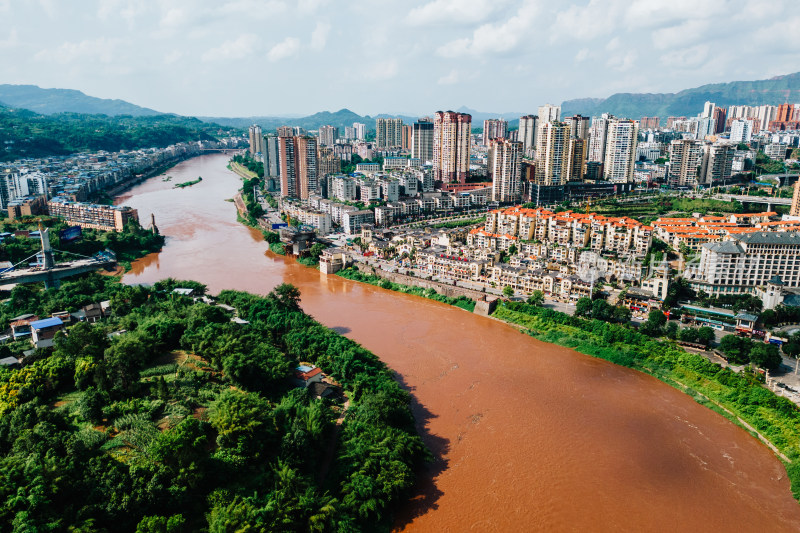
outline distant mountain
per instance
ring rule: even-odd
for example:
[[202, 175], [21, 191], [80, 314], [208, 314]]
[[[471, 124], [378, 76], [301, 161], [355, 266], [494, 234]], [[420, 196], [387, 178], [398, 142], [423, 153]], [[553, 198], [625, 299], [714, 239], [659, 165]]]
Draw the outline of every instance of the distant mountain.
[[348, 109], [342, 109], [335, 112], [324, 111], [303, 117], [290, 117], [258, 116], [237, 118], [225, 117], [197, 117], [201, 120], [231, 127], [246, 128], [254, 124], [260, 125], [264, 131], [270, 131], [282, 126], [298, 126], [308, 130], [315, 130], [324, 125], [332, 125], [342, 129], [357, 122], [366, 124], [367, 129], [375, 129], [375, 118], [402, 118], [407, 124], [416, 121], [417, 117], [381, 114], [373, 118], [368, 115], [362, 116]]
[[669, 116], [695, 116], [701, 112], [706, 101], [714, 102], [718, 106], [726, 107], [732, 105], [778, 105], [788, 102], [793, 103], [800, 102], [800, 72], [764, 80], [732, 82], [706, 85], [673, 93], [618, 93], [606, 98], [585, 98], [563, 101], [562, 106], [562, 117], [577, 114], [592, 116], [608, 113], [637, 120], [643, 116], [657, 116], [663, 119]]
[[19, 85], [1, 84], [0, 89], [0, 101], [11, 107], [25, 109], [46, 115], [65, 112], [88, 114], [103, 114], [111, 116], [125, 115], [138, 116], [149, 116], [161, 114], [157, 111], [138, 106], [122, 100], [114, 99], [105, 99], [89, 96], [80, 91], [68, 89], [46, 89], [33, 85]]

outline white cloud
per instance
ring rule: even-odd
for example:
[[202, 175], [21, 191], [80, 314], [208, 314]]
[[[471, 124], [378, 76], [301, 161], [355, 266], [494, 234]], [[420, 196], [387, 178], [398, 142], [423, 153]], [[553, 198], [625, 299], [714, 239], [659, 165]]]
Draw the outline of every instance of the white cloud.
[[298, 0], [297, 4], [298, 10], [301, 13], [310, 14], [314, 13], [323, 5], [327, 3], [327, 0]]
[[114, 55], [114, 50], [120, 41], [114, 39], [100, 38], [92, 40], [84, 40], [80, 42], [64, 42], [54, 50], [43, 49], [35, 54], [34, 58], [39, 61], [51, 61], [62, 64], [68, 64], [78, 62], [92, 62], [111, 63]]
[[437, 54], [443, 57], [457, 57], [465, 55], [479, 56], [507, 52], [517, 47], [521, 41], [528, 33], [534, 22], [539, 10], [537, 5], [531, 0], [527, 0], [520, 8], [516, 14], [504, 22], [485, 24], [474, 30], [472, 38], [463, 38], [450, 41], [437, 49]]
[[391, 79], [397, 76], [398, 72], [398, 66], [396, 60], [388, 60], [375, 63], [367, 67], [364, 72], [364, 78], [369, 81], [383, 81]]
[[226, 14], [243, 15], [249, 18], [253, 18], [262, 20], [269, 19], [288, 10], [287, 4], [280, 0], [234, 0], [223, 3], [219, 7], [219, 13]]
[[706, 39], [710, 36], [708, 31], [710, 25], [710, 21], [706, 19], [691, 19], [676, 25], [658, 29], [652, 32], [652, 38], [655, 48], [660, 49], [666, 49], [685, 46]]
[[236, 39], [223, 42], [220, 46], [210, 49], [202, 55], [202, 60], [206, 62], [235, 59], [241, 59], [254, 53], [256, 48], [260, 42], [259, 38], [253, 34], [243, 34]]
[[624, 54], [611, 55], [605, 64], [609, 67], [622, 72], [629, 70], [634, 67], [635, 61], [639, 54], [632, 50]]
[[328, 36], [331, 28], [330, 24], [323, 22], [318, 22], [313, 32], [312, 33], [310, 46], [314, 50], [320, 51], [324, 49], [326, 45]]
[[175, 63], [181, 59], [185, 55], [179, 50], [173, 50], [166, 55], [163, 60], [164, 64], [169, 65]]
[[454, 69], [448, 74], [438, 79], [437, 83], [441, 85], [446, 85], [455, 84], [459, 82], [460, 80], [458, 71]]
[[0, 49], [15, 48], [19, 43], [18, 34], [16, 28], [12, 28], [8, 33], [7, 38], [0, 40]]
[[295, 55], [300, 50], [300, 43], [298, 39], [292, 37], [288, 37], [281, 42], [273, 46], [269, 51], [267, 55], [269, 60], [273, 62], [281, 60]]
[[578, 62], [583, 62], [589, 57], [590, 51], [588, 48], [583, 48], [577, 52], [575, 56], [575, 61]]
[[708, 57], [709, 50], [709, 46], [705, 44], [698, 45], [668, 52], [660, 56], [660, 60], [662, 64], [668, 67], [679, 69], [695, 69], [705, 63]]
[[435, 0], [411, 10], [406, 17], [407, 22], [412, 25], [419, 26], [434, 24], [449, 24], [458, 23], [463, 24], [478, 23], [485, 20], [504, 3], [500, 0]]

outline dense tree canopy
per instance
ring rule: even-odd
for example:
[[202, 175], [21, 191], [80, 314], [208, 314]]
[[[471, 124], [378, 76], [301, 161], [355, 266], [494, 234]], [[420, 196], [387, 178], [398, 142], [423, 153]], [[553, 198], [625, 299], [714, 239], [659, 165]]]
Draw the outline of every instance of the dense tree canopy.
[[[50, 530], [172, 532], [195, 531], [355, 531], [386, 527], [392, 505], [404, 496], [414, 482], [414, 469], [429, 456], [415, 430], [408, 394], [399, 388], [389, 369], [367, 350], [317, 323], [299, 309], [300, 293], [292, 285], [282, 285], [266, 297], [226, 291], [219, 297], [249, 323], [234, 323], [228, 311], [172, 292], [172, 288], [191, 286], [201, 295], [206, 287], [186, 281], [166, 280], [151, 288], [123, 286], [113, 279], [92, 275], [65, 283], [60, 290], [42, 290], [33, 286], [17, 288], [0, 316], [69, 308], [104, 299], [114, 301], [114, 316], [96, 324], [79, 323], [58, 334], [54, 348], [27, 360], [21, 369], [0, 369], [0, 525], [0, 531], [39, 531]], [[301, 362], [319, 366], [343, 387], [344, 398], [322, 399], [293, 382], [293, 370]], [[16, 342], [13, 353], [25, 346]]]

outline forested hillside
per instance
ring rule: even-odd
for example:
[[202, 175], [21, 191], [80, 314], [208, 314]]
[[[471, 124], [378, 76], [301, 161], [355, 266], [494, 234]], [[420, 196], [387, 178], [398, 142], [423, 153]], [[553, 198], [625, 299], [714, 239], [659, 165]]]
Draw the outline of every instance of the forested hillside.
[[[35, 352], [21, 369], [0, 371], [0, 531], [137, 531], [141, 532], [230, 531], [388, 531], [390, 512], [414, 483], [414, 468], [430, 456], [415, 432], [408, 394], [400, 389], [388, 368], [366, 349], [322, 326], [301, 311], [298, 289], [284, 283], [266, 297], [224, 291], [218, 300], [236, 308], [246, 323], [232, 321], [229, 310], [174, 293], [174, 287], [189, 287], [201, 294], [206, 289], [198, 283], [167, 280], [150, 287], [122, 285], [113, 279], [93, 275], [45, 292], [29, 286], [17, 287], [0, 313], [3, 326], [14, 316], [30, 312], [42, 316], [109, 298], [114, 316], [92, 325], [81, 321], [57, 337], [55, 348]], [[291, 380], [299, 362], [317, 365], [341, 385], [341, 393], [324, 400]], [[2, 348], [5, 356], [19, 348], [19, 342]]]
[[226, 128], [216, 124], [203, 122], [197, 119], [170, 115], [140, 116], [141, 117], [93, 115], [66, 113], [44, 116], [26, 110], [0, 107], [0, 161], [29, 157], [41, 157], [87, 151], [105, 150], [109, 151], [130, 150], [143, 148], [164, 147], [180, 142], [203, 140], [210, 140], [239, 132], [234, 128]]

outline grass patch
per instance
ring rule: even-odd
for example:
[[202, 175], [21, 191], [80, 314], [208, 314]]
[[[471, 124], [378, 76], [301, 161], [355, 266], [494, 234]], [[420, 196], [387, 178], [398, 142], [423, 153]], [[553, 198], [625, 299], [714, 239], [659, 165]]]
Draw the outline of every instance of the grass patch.
[[270, 250], [274, 253], [280, 255], [286, 255], [285, 246], [281, 243], [271, 243], [269, 246]]

